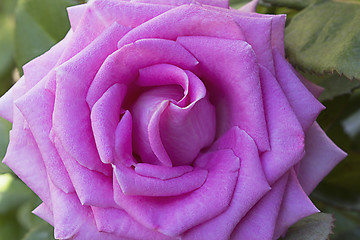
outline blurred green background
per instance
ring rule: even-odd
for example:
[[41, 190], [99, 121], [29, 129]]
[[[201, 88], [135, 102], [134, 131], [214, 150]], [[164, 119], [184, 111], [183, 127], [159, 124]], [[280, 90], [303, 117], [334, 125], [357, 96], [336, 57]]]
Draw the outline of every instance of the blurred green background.
[[[350, 155], [333, 170], [310, 196], [319, 209], [326, 213], [330, 213], [336, 218], [334, 232], [331, 236], [331, 240], [360, 240], [360, 89], [360, 16], [360, 0], [262, 0], [256, 10], [261, 13], [278, 14], [287, 14], [287, 20], [285, 36], [286, 52], [289, 61], [307, 78], [325, 89], [319, 100], [328, 108], [319, 115], [318, 122], [334, 142]], [[64, 37], [69, 27], [65, 7], [85, 2], [73, 0], [0, 0], [0, 94], [4, 94], [22, 73], [21, 67], [30, 60], [46, 51], [53, 45]], [[41, 202], [37, 196], [22, 183], [4, 164], [0, 164], [0, 240], [52, 240], [53, 230], [51, 226], [30, 212]], [[12, 125], [0, 117], [0, 158], [4, 157], [8, 141], [8, 133]], [[231, 7], [238, 8], [242, 6], [247, 0], [230, 0]], [[303, 221], [291, 229], [295, 232], [306, 225]], [[292, 237], [290, 233], [287, 239], [303, 239]], [[312, 226], [318, 226], [310, 219]], [[313, 240], [327, 239], [314, 237]]]

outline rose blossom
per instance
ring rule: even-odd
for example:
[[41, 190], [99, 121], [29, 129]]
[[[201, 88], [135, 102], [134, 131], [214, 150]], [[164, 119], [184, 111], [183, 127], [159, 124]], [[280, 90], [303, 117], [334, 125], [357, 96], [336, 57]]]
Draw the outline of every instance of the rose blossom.
[[8, 150], [4, 161], [44, 202], [33, 212], [55, 226], [55, 237], [61, 239], [192, 239], [224, 239], [267, 240], [276, 239], [298, 220], [318, 211], [307, 196], [321, 180], [345, 155], [327, 137], [314, 120], [324, 107], [315, 99], [320, 89], [300, 77], [284, 58], [283, 36], [285, 15], [264, 15], [248, 12], [257, 5], [253, 2], [239, 10], [229, 9], [226, 0], [177, 1], [173, 0], [95, 0], [68, 9], [71, 27], [66, 37], [47, 52], [24, 66], [24, 75], [0, 101], [0, 114], [13, 123]]

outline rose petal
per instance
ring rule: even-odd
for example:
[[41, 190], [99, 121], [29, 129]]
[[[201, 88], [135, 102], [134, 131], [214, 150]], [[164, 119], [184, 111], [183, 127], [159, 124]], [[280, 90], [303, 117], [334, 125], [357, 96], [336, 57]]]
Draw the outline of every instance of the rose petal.
[[44, 220], [53, 226], [54, 224], [54, 218], [52, 210], [44, 203], [42, 203], [31, 212]]
[[117, 164], [122, 164], [128, 167], [129, 167], [135, 163], [135, 159], [134, 161], [133, 158], [132, 153], [133, 155], [132, 146], [132, 119], [130, 111], [126, 111], [118, 124], [116, 129], [115, 132], [115, 156], [114, 163]]
[[131, 0], [131, 2], [138, 2], [145, 3], [158, 4], [167, 5], [180, 6], [186, 4], [190, 4], [196, 2], [198, 2], [202, 4], [216, 6], [216, 7], [229, 8], [229, 1], [227, 0], [196, 0], [198, 1], [190, 0]]
[[259, 0], [253, 0], [249, 2], [244, 5], [240, 8], [237, 10], [244, 12], [252, 12], [250, 13], [256, 12], [257, 5]]
[[263, 108], [260, 83], [259, 82], [258, 65], [253, 51], [250, 45], [243, 41], [237, 40], [230, 40], [206, 37], [180, 37], [176, 40], [192, 53], [200, 63], [200, 72], [204, 75], [202, 78], [207, 89], [210, 94], [210, 99], [214, 104], [217, 110], [217, 136], [220, 136], [226, 132], [233, 126], [238, 126], [249, 134], [255, 141], [258, 147], [261, 152], [269, 149], [269, 141], [267, 137], [266, 123]]
[[110, 233], [122, 238], [137, 239], [146, 239], [159, 240], [172, 239], [172, 238], [165, 236], [160, 233], [146, 228], [137, 222], [133, 219], [124, 211], [119, 209], [111, 208], [102, 208], [92, 207], [97, 228], [101, 232]]
[[299, 220], [310, 215], [320, 211], [314, 206], [314, 205], [303, 190], [297, 179], [295, 172], [292, 169], [290, 172], [289, 178], [283, 199], [282, 206], [281, 204], [281, 209], [278, 216], [273, 239], [279, 238], [290, 226], [294, 224]]
[[134, 81], [138, 76], [138, 70], [155, 64], [166, 63], [174, 65], [186, 70], [192, 70], [199, 62], [187, 51], [180, 45], [173, 41], [158, 39], [143, 39], [123, 47], [108, 57], [100, 69], [90, 87], [86, 99], [91, 109], [94, 104], [103, 94], [109, 87], [118, 82], [124, 84], [128, 84]]
[[76, 31], [76, 29], [79, 24], [81, 20], [81, 19], [85, 13], [87, 8], [88, 8], [88, 4], [82, 4], [73, 6], [67, 8], [68, 15], [70, 22], [72, 31]]
[[149, 38], [156, 38], [172, 40], [176, 40], [177, 37], [182, 36], [207, 36], [230, 39], [235, 39], [244, 40], [245, 38], [241, 30], [231, 17], [214, 11], [210, 11], [196, 4], [189, 5], [184, 5], [168, 11], [161, 15], [146, 22], [140, 26], [132, 30], [117, 43], [119, 48], [140, 39]]
[[[13, 127], [9, 134], [9, 143], [6, 154], [3, 160], [3, 162], [11, 168], [19, 177], [25, 183], [41, 198], [41, 200], [51, 207], [51, 199], [49, 191], [49, 186], [47, 172], [44, 163], [37, 145], [31, 132], [26, 126], [26, 122], [20, 111], [17, 107], [13, 107]], [[13, 89], [13, 98], [16, 99], [25, 93], [26, 89], [24, 80], [18, 83], [17, 87]]]
[[21, 92], [20, 97], [25, 91], [25, 79], [26, 78], [22, 77], [2, 96], [1, 95], [0, 102], [0, 116], [11, 122], [13, 122], [13, 118], [14, 112], [13, 107], [13, 103], [19, 96], [16, 96], [16, 92]]
[[187, 193], [193, 191], [203, 185], [207, 177], [207, 171], [202, 169], [195, 169], [180, 176], [164, 180], [157, 178], [147, 177], [139, 175], [131, 168], [120, 165], [114, 167], [114, 173], [124, 195], [128, 195], [141, 196], [174, 196]]
[[89, 170], [89, 169], [81, 165], [74, 159], [69, 155], [55, 136], [54, 143], [57, 148], [67, 170], [74, 187], [77, 195], [82, 205], [86, 205], [102, 207], [112, 207], [116, 206], [113, 197], [112, 178], [105, 175], [96, 171]]
[[50, 185], [52, 202], [53, 206], [54, 224], [54, 234], [56, 239], [69, 239], [74, 236], [87, 217], [89, 209], [81, 205], [79, 200], [75, 193], [66, 194], [59, 189], [50, 181]]
[[190, 193], [175, 197], [155, 198], [147, 197], [131, 196], [123, 195], [121, 189], [116, 180], [114, 184], [115, 201], [136, 220], [145, 226], [151, 229], [155, 229], [164, 234], [170, 236], [176, 236], [193, 227], [216, 216], [228, 208], [237, 181], [239, 166], [239, 159], [235, 156], [231, 150], [219, 150], [219, 151], [207, 153], [199, 157], [195, 163], [195, 167], [201, 167], [208, 170], [208, 176], [203, 186], [196, 190]]
[[109, 24], [116, 22], [124, 26], [132, 27], [136, 27], [143, 23], [148, 21], [161, 14], [173, 8], [173, 6], [161, 5], [148, 4], [132, 2], [127, 1], [109, 0], [95, 0], [91, 2], [91, 3], [101, 18], [105, 20]]
[[174, 178], [179, 177], [183, 175], [192, 171], [193, 171], [193, 167], [188, 165], [182, 166], [168, 167], [143, 163], [139, 163], [135, 165], [135, 172], [140, 175], [142, 176], [160, 179], [165, 180]]
[[51, 49], [42, 55], [34, 59], [23, 66], [24, 75], [26, 78], [26, 87], [28, 91], [33, 87], [53, 69], [56, 65], [64, 51], [69, 43], [72, 36], [72, 32], [70, 31], [63, 40], [61, 40], [58, 44], [54, 45]]
[[306, 194], [310, 194], [320, 182], [339, 162], [345, 158], [347, 154], [337, 147], [326, 135], [319, 125], [315, 122], [306, 133], [305, 144], [305, 150], [306, 152], [304, 158], [301, 160], [299, 169], [297, 174], [300, 183], [304, 190]]
[[313, 123], [317, 117], [320, 112], [326, 108], [308, 91], [308, 90], [301, 82], [294, 73], [291, 68], [291, 65], [274, 49], [274, 59], [276, 71], [276, 78], [278, 81], [292, 108], [304, 130], [306, 132]]
[[281, 206], [282, 201], [288, 180], [288, 174], [285, 174], [273, 185], [271, 191], [262, 198], [247, 214], [239, 223], [234, 230], [231, 236], [231, 240], [243, 239], [260, 240], [272, 240], [275, 228], [276, 223]]
[[91, 123], [98, 152], [102, 162], [105, 163], [113, 163], [114, 161], [115, 136], [115, 132], [120, 119], [120, 115], [121, 105], [125, 96], [127, 88], [125, 85], [115, 84], [107, 90], [104, 94], [94, 106], [91, 112]]
[[258, 154], [257, 146], [251, 137], [243, 131], [237, 127], [234, 127], [218, 140], [212, 147], [210, 151], [222, 149], [230, 149], [239, 157], [241, 166], [237, 183], [229, 208], [218, 216], [193, 228], [184, 234], [184, 239], [207, 239], [212, 240], [229, 239], [233, 230], [238, 223], [245, 215], [270, 189], [262, 169], [261, 163]]
[[267, 122], [271, 148], [271, 150], [264, 153], [261, 157], [265, 173], [268, 180], [271, 184], [273, 183], [299, 161], [304, 156], [304, 133], [298, 120], [281, 88], [276, 80], [266, 68], [260, 66], [260, 76], [264, 100], [264, 106]]
[[74, 190], [72, 183], [57, 151], [55, 147], [49, 138], [50, 131], [52, 127], [52, 116], [54, 104], [54, 97], [50, 92], [46, 91], [44, 87], [46, 79], [44, 79], [24, 95], [15, 101], [15, 103], [25, 118], [28, 123], [42, 156], [49, 177], [56, 186], [66, 193], [75, 191]]
[[106, 30], [103, 34], [77, 55], [56, 69], [56, 88], [55, 103], [53, 117], [53, 125], [54, 131], [68, 153], [81, 164], [92, 170], [98, 171], [111, 176], [111, 167], [102, 163], [99, 158], [91, 128], [90, 111], [85, 99], [87, 90], [97, 71], [106, 57], [116, 49], [116, 42], [124, 35], [124, 29], [120, 26], [116, 24]]

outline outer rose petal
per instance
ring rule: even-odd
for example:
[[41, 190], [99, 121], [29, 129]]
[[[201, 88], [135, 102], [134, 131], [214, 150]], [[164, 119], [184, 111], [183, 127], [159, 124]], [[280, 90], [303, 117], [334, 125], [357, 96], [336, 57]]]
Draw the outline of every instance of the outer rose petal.
[[287, 99], [275, 78], [271, 74], [266, 68], [260, 67], [260, 76], [264, 100], [264, 106], [267, 122], [270, 140], [271, 150], [266, 152], [261, 156], [265, 174], [266, 174], [268, 181], [272, 184], [300, 160], [304, 154], [304, 133], [300, 124]]
[[111, 176], [111, 170], [110, 166], [105, 165], [100, 161], [92, 132], [90, 118], [90, 112], [85, 99], [86, 98], [87, 90], [97, 71], [100, 67], [105, 58], [115, 50], [117, 41], [124, 35], [127, 29], [115, 24], [106, 30], [103, 34], [77, 55], [56, 69], [56, 88], [55, 103], [53, 117], [53, 122], [54, 132], [61, 142], [65, 150], [69, 152], [80, 164], [89, 168]]
[[239, 172], [239, 176], [237, 180], [237, 184], [231, 201], [229, 206], [224, 212], [210, 220], [195, 227], [184, 234], [184, 240], [200, 239], [217, 240], [223, 239], [225, 240], [229, 239], [234, 228], [245, 215], [254, 205], [261, 198], [270, 190], [269, 186], [264, 175], [258, 154], [258, 149], [251, 137], [236, 126], [230, 130], [215, 143], [210, 151], [221, 149], [229, 149], [233, 151], [235, 155], [239, 157], [241, 166]]
[[[186, 4], [190, 4], [196, 2], [193, 0], [131, 0], [131, 2], [138, 2], [147, 3], [158, 4], [171, 5], [178, 6]], [[216, 7], [229, 8], [229, 1], [225, 0], [198, 0], [196, 1], [202, 4], [216, 6]]]
[[102, 208], [92, 207], [97, 228], [101, 232], [110, 233], [122, 238], [137, 239], [141, 240], [144, 239], [159, 240], [174, 239], [166, 236], [160, 233], [146, 228], [137, 222], [132, 218], [124, 211], [120, 209], [110, 208]]
[[54, 218], [52, 210], [44, 203], [41, 203], [38, 207], [33, 210], [32, 213], [36, 215], [52, 225], [53, 227], [54, 225]]
[[319, 125], [315, 122], [310, 128], [306, 134], [305, 145], [305, 150], [306, 152], [304, 158], [300, 161], [300, 166], [297, 173], [299, 181], [303, 188], [306, 194], [310, 194], [313, 190], [320, 182], [341, 160], [345, 158], [347, 154], [337, 147], [326, 135]]
[[306, 195], [298, 181], [294, 170], [289, 170], [289, 178], [286, 189], [284, 195], [283, 200], [279, 214], [274, 234], [273, 239], [274, 240], [278, 239], [281, 235], [285, 233], [288, 228], [299, 220], [310, 215], [320, 211], [313, 205], [310, 199]]
[[256, 12], [256, 8], [259, 0], [253, 0], [249, 2], [240, 8], [239, 11], [246, 12]]
[[233, 240], [249, 239], [254, 240], [272, 240], [275, 228], [276, 223], [281, 207], [283, 197], [288, 180], [288, 174], [285, 174], [273, 185], [271, 190], [255, 205], [239, 223], [232, 234], [230, 239]]

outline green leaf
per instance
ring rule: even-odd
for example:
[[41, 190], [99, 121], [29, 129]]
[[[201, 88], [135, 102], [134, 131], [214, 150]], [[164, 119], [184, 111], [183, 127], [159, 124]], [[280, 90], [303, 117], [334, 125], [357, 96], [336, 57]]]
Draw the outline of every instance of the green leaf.
[[306, 72], [314, 72], [320, 74], [326, 72], [331, 73], [335, 71], [351, 79], [355, 78], [360, 80], [360, 1], [330, 0], [321, 0], [301, 11], [294, 17], [286, 29], [285, 34], [285, 41], [286, 49], [290, 62]]
[[316, 213], [299, 221], [291, 227], [289, 229], [284, 240], [327, 240], [332, 232], [333, 225], [334, 219], [330, 214], [322, 213]]
[[319, 98], [320, 101], [332, 100], [334, 97], [346, 94], [348, 94], [355, 89], [360, 87], [360, 81], [356, 80], [351, 80], [347, 78], [344, 76], [340, 76], [338, 73], [328, 74], [319, 75], [307, 73], [302, 73], [303, 76], [309, 80], [320, 86], [324, 88], [323, 92]]
[[31, 230], [32, 231], [28, 232], [22, 240], [53, 240], [54, 238], [53, 228], [48, 224], [44, 224], [40, 226]]
[[262, 2], [266, 4], [270, 4], [274, 6], [281, 7], [285, 7], [297, 9], [302, 9], [306, 7], [311, 4], [315, 0], [262, 0]]
[[12, 17], [7, 15], [0, 15], [0, 72], [0, 95], [4, 94], [12, 85], [12, 70], [14, 69], [13, 48], [13, 38], [14, 22]]
[[30, 199], [32, 194], [33, 194], [31, 191], [24, 183], [17, 179], [12, 175], [8, 173], [6, 174], [1, 174], [0, 177], [0, 214], [5, 213], [17, 207], [21, 204]]
[[66, 7], [77, 4], [77, 2], [73, 0], [19, 0], [16, 11], [15, 43], [15, 55], [17, 64], [19, 68], [32, 59], [40, 55], [46, 51], [52, 46], [63, 38], [70, 27], [66, 11]]
[[9, 212], [5, 214], [0, 214], [0, 240], [12, 240], [21, 239], [23, 235], [24, 237], [25, 232], [24, 229], [19, 226], [16, 220], [14, 212]]

